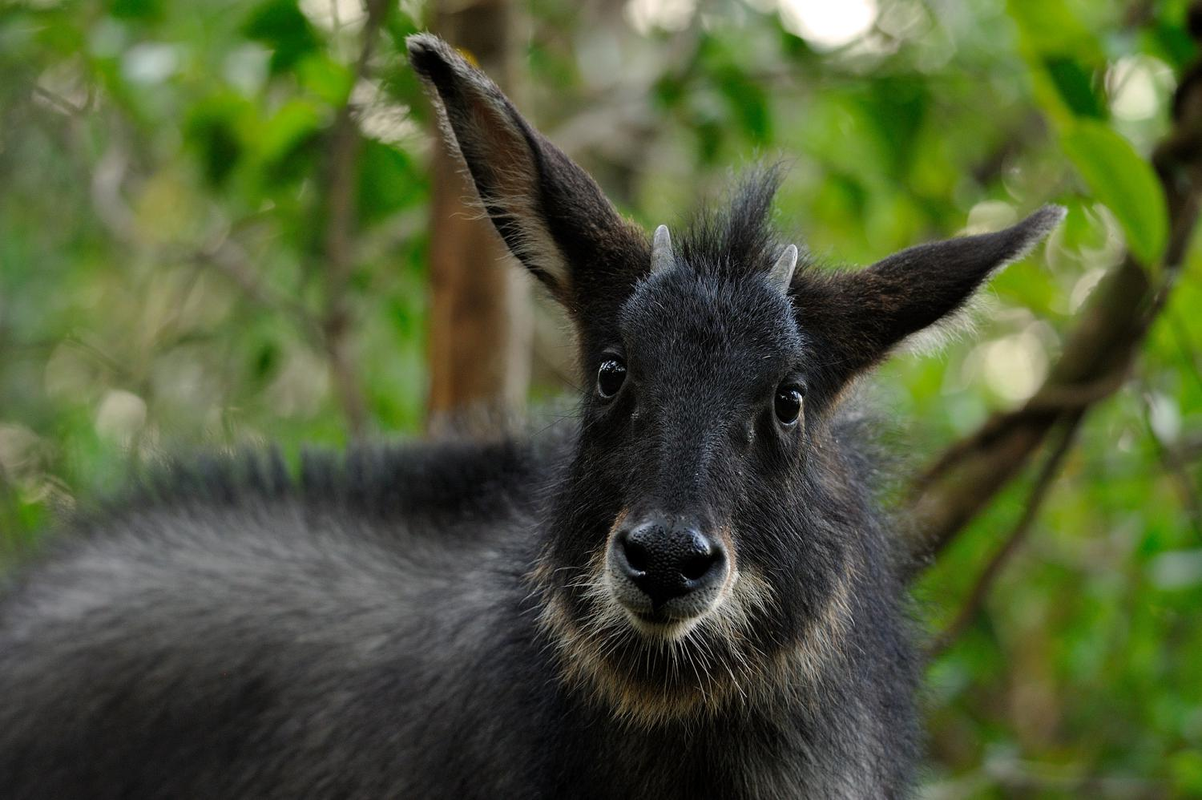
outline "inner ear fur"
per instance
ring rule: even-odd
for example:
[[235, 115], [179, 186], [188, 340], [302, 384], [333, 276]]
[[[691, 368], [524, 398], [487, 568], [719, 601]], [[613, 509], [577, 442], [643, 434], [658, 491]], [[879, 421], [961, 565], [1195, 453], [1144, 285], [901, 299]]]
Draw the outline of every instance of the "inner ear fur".
[[995, 233], [968, 236], [916, 246], [896, 253], [860, 271], [824, 273], [808, 270], [794, 276], [791, 293], [800, 325], [814, 340], [824, 384], [834, 392], [856, 374], [878, 363], [902, 340], [960, 310], [979, 287], [1005, 265], [1024, 256], [1064, 219], [1063, 207], [1045, 206], [1014, 226]]
[[615, 310], [650, 265], [650, 248], [645, 233], [621, 218], [590, 176], [530, 125], [494, 83], [444, 41], [430, 34], [416, 34], [407, 39], [410, 62], [427, 86], [438, 113], [445, 138], [458, 151], [478, 193], [482, 205], [511, 252], [571, 311], [583, 315], [585, 306], [606, 306], [589, 311]]

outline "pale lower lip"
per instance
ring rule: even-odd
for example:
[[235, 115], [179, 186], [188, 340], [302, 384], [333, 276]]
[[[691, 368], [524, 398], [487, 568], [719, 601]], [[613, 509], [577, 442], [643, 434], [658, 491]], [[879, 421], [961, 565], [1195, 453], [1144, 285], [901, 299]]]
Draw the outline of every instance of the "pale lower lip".
[[635, 627], [645, 632], [660, 634], [670, 634], [689, 628], [694, 620], [680, 620], [663, 617], [659, 617], [632, 611], [627, 611], [628, 616]]

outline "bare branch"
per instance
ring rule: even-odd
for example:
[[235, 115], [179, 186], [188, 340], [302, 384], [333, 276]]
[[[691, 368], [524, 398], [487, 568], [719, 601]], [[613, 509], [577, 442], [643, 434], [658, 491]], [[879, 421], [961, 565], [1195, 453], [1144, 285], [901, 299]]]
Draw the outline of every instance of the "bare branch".
[[199, 249], [187, 254], [181, 259], [216, 270], [237, 286], [250, 301], [266, 309], [287, 315], [293, 320], [307, 340], [314, 346], [321, 346], [322, 340], [320, 325], [312, 312], [304, 305], [293, 298], [276, 291], [260, 278], [244, 248], [226, 235], [222, 235]]
[[1195, 381], [1202, 387], [1202, 363], [1193, 349], [1189, 340], [1189, 335], [1179, 315], [1175, 313], [1169, 313], [1168, 319], [1172, 329], [1174, 338], [1183, 362]]
[[1095, 773], [1078, 764], [1056, 764], [1003, 757], [990, 757], [983, 768], [990, 787], [1002, 787], [1016, 794], [1006, 796], [1062, 796], [1121, 799], [1126, 800], [1157, 800], [1171, 796], [1168, 786], [1131, 775]]
[[928, 656], [932, 658], [939, 655], [959, 637], [978, 614], [994, 582], [1006, 564], [1026, 539], [1058, 472], [1060, 465], [1070, 449], [1083, 416], [1079, 411], [1063, 423], [1061, 438], [1046, 460], [1035, 481], [1021, 517], [1009, 535], [983, 569], [957, 615], [942, 633], [937, 636], [928, 648]]
[[[346, 296], [354, 259], [357, 166], [362, 140], [353, 112], [352, 94], [338, 111], [331, 128], [328, 160], [323, 191], [325, 220], [324, 248], [326, 284], [326, 302], [321, 328], [334, 385], [352, 435], [360, 436], [367, 421], [367, 412], [354, 353], [348, 335], [351, 325], [351, 315]], [[365, 78], [378, 35], [391, 7], [389, 0], [367, 0], [368, 15], [362, 31], [361, 48], [355, 65], [352, 86], [356, 86]]]
[[1066, 342], [1063, 354], [1038, 392], [1019, 409], [996, 414], [976, 432], [947, 450], [913, 487], [908, 506], [911, 521], [910, 552], [915, 573], [925, 566], [989, 503], [996, 493], [1016, 476], [1055, 425], [1077, 417], [1122, 386], [1151, 325], [1165, 305], [1179, 273], [1197, 221], [1202, 180], [1202, 65], [1200, 61], [1183, 78], [1174, 101], [1174, 126], [1154, 154], [1153, 162], [1165, 193], [1170, 219], [1169, 240], [1156, 283], [1147, 269], [1129, 254], [1099, 286], [1089, 307]]
[[61, 113], [77, 118], [82, 117], [89, 111], [90, 95], [82, 106], [36, 83], [32, 88], [33, 95]]
[[975, 452], [985, 449], [1009, 430], [1025, 421], [1038, 422], [1041, 418], [1054, 420], [1062, 413], [1084, 410], [1094, 403], [1111, 395], [1126, 382], [1126, 372], [1116, 372], [1087, 385], [1054, 386], [1046, 385], [1023, 405], [1015, 409], [997, 413], [974, 433], [949, 447], [914, 484], [914, 490], [919, 491], [936, 482], [965, 459], [971, 458]]
[[1066, 415], [1078, 414], [1116, 390], [1129, 372], [1136, 342], [1131, 335], [1139, 320], [1138, 298], [1149, 299], [1152, 289], [1145, 271], [1129, 257], [1097, 288], [1096, 299], [1066, 343], [1064, 353], [1042, 388], [1022, 408], [993, 415], [977, 432], [950, 447], [913, 488], [909, 505], [912, 536], [911, 549], [916, 570], [930, 562], [989, 502], [1004, 485], [1016, 476], [1055, 424]]
[[1172, 477], [1177, 484], [1182, 503], [1196, 535], [1202, 541], [1202, 501], [1189, 471], [1188, 463], [1182, 458], [1180, 453], [1161, 438], [1161, 434], [1153, 423], [1153, 399], [1152, 392], [1145, 381], [1141, 381], [1141, 392], [1143, 399], [1145, 425], [1165, 469]]

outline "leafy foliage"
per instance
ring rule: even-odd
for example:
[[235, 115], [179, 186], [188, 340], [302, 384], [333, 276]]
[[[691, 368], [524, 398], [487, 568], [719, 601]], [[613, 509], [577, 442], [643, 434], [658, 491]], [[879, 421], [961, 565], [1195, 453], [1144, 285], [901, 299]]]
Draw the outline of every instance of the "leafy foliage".
[[[294, 453], [302, 442], [340, 443], [348, 436], [323, 337], [331, 290], [343, 293], [369, 417], [380, 431], [416, 433], [424, 410], [427, 107], [401, 58], [403, 35], [422, 26], [429, 11], [410, 1], [390, 10], [363, 78], [355, 78], [364, 17], [357, 4], [278, 0], [191, 2], [9, 2], [0, 11], [0, 396], [0, 553], [31, 543], [53, 508], [103, 492], [154, 451], [272, 440]], [[518, 96], [539, 125], [596, 175], [627, 213], [649, 226], [677, 219], [728, 181], [727, 165], [784, 157], [791, 167], [777, 217], [822, 259], [864, 263], [923, 239], [1002, 226], [1046, 201], [1066, 204], [1069, 218], [1049, 244], [998, 278], [976, 330], [933, 355], [903, 356], [884, 369], [877, 392], [881, 409], [907, 426], [907, 451], [930, 454], [1034, 390], [1099, 278], [1129, 250], [1152, 268], [1164, 250], [1167, 214], [1146, 156], [1165, 129], [1175, 78], [1193, 57], [1181, 0], [1124, 3], [1089, 0], [878, 0], [870, 26], [843, 42], [816, 33], [803, 1], [608, 3], [529, 0]], [[1192, 795], [1202, 792], [1202, 527], [1198, 500], [1202, 474], [1202, 268], [1196, 246], [1130, 385], [1092, 413], [1029, 542], [996, 583], [980, 616], [930, 668], [930, 797]], [[1014, 486], [944, 554], [919, 587], [920, 615], [936, 631], [952, 618], [999, 539], [1021, 512], [1026, 487]], [[345, 286], [332, 287], [326, 267], [330, 146], [340, 112], [349, 101], [364, 138], [356, 158], [353, 256]]]

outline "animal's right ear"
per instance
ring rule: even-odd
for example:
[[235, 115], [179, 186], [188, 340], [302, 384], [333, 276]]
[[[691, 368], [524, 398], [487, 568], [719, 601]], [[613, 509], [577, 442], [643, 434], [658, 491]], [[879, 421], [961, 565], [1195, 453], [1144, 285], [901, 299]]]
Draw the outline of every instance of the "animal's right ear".
[[484, 207], [511, 252], [567, 306], [576, 313], [599, 302], [615, 309], [650, 266], [650, 250], [644, 233], [622, 219], [591, 178], [523, 118], [495, 84], [444, 41], [430, 34], [415, 34], [406, 39], [411, 64], [430, 89], [447, 140], [459, 151]]

